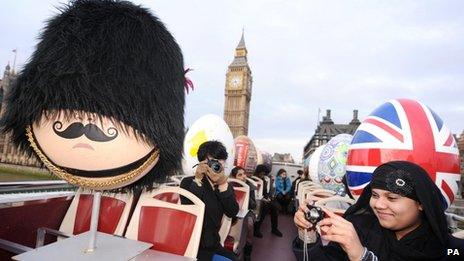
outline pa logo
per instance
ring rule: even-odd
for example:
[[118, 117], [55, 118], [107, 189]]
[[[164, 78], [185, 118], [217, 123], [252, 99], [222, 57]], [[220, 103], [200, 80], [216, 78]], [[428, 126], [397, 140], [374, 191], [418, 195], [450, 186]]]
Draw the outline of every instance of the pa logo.
[[459, 256], [460, 254], [458, 249], [457, 249], [449, 248], [451, 249], [447, 249], [447, 255], [449, 256], [453, 255], [451, 256]]

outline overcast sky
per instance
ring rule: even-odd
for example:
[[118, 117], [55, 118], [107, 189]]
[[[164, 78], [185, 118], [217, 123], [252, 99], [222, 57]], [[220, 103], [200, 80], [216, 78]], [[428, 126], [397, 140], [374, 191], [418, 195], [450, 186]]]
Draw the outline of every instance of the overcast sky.
[[[249, 0], [223, 1], [146, 1], [135, 1], [150, 8], [166, 25], [177, 40], [183, 51], [186, 66], [195, 69], [189, 75], [195, 85], [195, 91], [187, 96], [186, 111], [186, 125], [190, 126], [195, 120], [208, 112], [223, 116], [225, 76], [244, 27], [248, 58], [254, 79], [251, 106], [249, 135], [260, 149], [270, 152], [291, 153], [297, 160], [301, 159], [303, 147], [313, 135], [317, 124], [318, 108], [322, 110], [331, 109], [335, 123], [348, 123], [351, 119], [353, 109], [358, 109], [361, 120], [378, 106], [392, 98], [407, 98], [418, 99], [434, 110], [454, 133], [461, 134], [464, 128], [464, 1], [308, 1]], [[55, 7], [62, 1], [17, 0], [0, 2], [0, 65], [2, 70], [8, 62], [13, 63], [14, 56], [13, 49], [18, 49], [16, 68], [21, 67], [33, 51], [37, 36], [45, 20], [57, 12]]]

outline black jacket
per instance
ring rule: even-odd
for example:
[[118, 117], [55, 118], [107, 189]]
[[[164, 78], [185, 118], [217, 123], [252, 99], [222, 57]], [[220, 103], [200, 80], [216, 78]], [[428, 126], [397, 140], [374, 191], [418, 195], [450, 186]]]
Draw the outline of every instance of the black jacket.
[[290, 193], [291, 196], [296, 196], [297, 192], [295, 191], [299, 182], [300, 182], [301, 178], [299, 177], [295, 179], [292, 183], [292, 187]]
[[[431, 257], [427, 259], [423, 257], [412, 258], [414, 257], [402, 258], [394, 255], [388, 248], [384, 234], [386, 229], [382, 229], [376, 219], [366, 215], [357, 215], [349, 219], [353, 224], [364, 247], [376, 254], [380, 261], [387, 260], [401, 260], [408, 261], [421, 260], [438, 260], [443, 261], [462, 260], [462, 256], [464, 252], [464, 240], [448, 235], [448, 244], [442, 251], [442, 256], [437, 258]], [[326, 261], [338, 261], [349, 260], [345, 252], [339, 244], [331, 242], [326, 246], [323, 246], [321, 240], [318, 235], [317, 243], [308, 245], [308, 252], [309, 260]], [[426, 226], [422, 231], [415, 231], [416, 242], [412, 242], [410, 246], [421, 252], [432, 249], [436, 246], [437, 238], [431, 233], [426, 233], [430, 229]], [[302, 250], [303, 242], [297, 237], [293, 243], [295, 255], [299, 261], [303, 260]], [[459, 253], [459, 255], [452, 255], [455, 253]], [[448, 254], [448, 249], [452, 250]], [[425, 221], [424, 225], [428, 225]]]
[[[216, 188], [214, 191], [206, 177], [203, 179], [202, 186], [198, 186], [196, 182], [193, 182], [193, 178], [183, 178], [180, 186], [185, 189], [191, 192], [199, 198], [205, 203], [205, 212], [200, 243], [200, 249], [212, 249], [221, 247], [219, 232], [221, 225], [221, 221], [224, 214], [231, 218], [235, 217], [238, 213], [239, 207], [234, 194], [233, 188], [230, 184], [225, 192], [221, 192]], [[188, 204], [188, 202], [185, 198], [181, 198], [182, 204]]]
[[259, 178], [263, 181], [263, 198], [270, 198], [270, 195], [271, 197], [270, 191], [267, 190], [267, 183], [266, 179], [262, 178], [261, 178], [257, 176]]

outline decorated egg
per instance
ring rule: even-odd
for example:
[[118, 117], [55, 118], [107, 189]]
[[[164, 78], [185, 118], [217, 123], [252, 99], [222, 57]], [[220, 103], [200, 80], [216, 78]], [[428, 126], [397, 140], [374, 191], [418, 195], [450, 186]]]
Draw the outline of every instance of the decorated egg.
[[331, 139], [325, 146], [322, 150], [320, 156], [318, 167], [318, 177], [319, 181], [325, 189], [333, 190], [339, 195], [344, 196], [346, 193], [344, 184], [342, 183], [342, 179], [345, 174], [346, 170], [346, 163], [348, 151], [348, 148], [353, 136], [349, 134], [339, 134]]
[[184, 139], [184, 152], [185, 164], [183, 165], [184, 173], [188, 175], [194, 175], [194, 167], [198, 162], [197, 154], [199, 146], [205, 142], [214, 140], [219, 141], [227, 148], [228, 158], [226, 162], [226, 166], [224, 166], [225, 172], [228, 175], [233, 167], [233, 164], [235, 152], [233, 136], [226, 122], [219, 116], [212, 114], [208, 114], [201, 117], [192, 124]]
[[0, 115], [0, 132], [10, 135], [13, 145], [27, 157], [34, 157], [56, 176], [75, 186], [98, 191], [113, 190], [136, 192], [144, 188], [151, 190], [155, 183], [164, 183], [167, 176], [175, 174], [181, 164], [182, 140], [184, 135], [185, 75], [182, 51], [163, 23], [148, 9], [128, 2], [114, 1], [71, 1], [69, 5], [61, 7], [55, 15], [48, 20], [38, 39], [38, 43], [31, 57], [8, 89], [9, 98]]
[[428, 107], [420, 102], [408, 99], [396, 99], [385, 103], [376, 109], [364, 120], [355, 133], [348, 152], [347, 169], [347, 180], [351, 193], [355, 196], [359, 196], [366, 185], [370, 182], [372, 174], [376, 167], [389, 161], [400, 160], [410, 161], [424, 168], [441, 191], [444, 203], [447, 207], [451, 205], [458, 190], [458, 182], [460, 178], [459, 156], [456, 142], [453, 136], [440, 117]]
[[253, 142], [249, 137], [241, 135], [235, 138], [234, 143], [235, 141], [235, 149], [236, 153], [235, 156], [234, 165], [244, 168], [247, 173], [253, 173], [257, 165], [257, 152]]
[[312, 181], [315, 182], [319, 182], [318, 171], [320, 155], [321, 155], [323, 148], [324, 150], [325, 145], [323, 145], [319, 147], [310, 155], [309, 164], [309, 175]]

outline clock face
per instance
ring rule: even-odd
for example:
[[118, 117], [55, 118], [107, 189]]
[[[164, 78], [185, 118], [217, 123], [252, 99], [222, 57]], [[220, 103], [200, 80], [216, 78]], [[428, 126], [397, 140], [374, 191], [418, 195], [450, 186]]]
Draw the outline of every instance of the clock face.
[[235, 76], [230, 79], [230, 83], [232, 87], [236, 88], [240, 86], [242, 79], [241, 81], [241, 77]]

